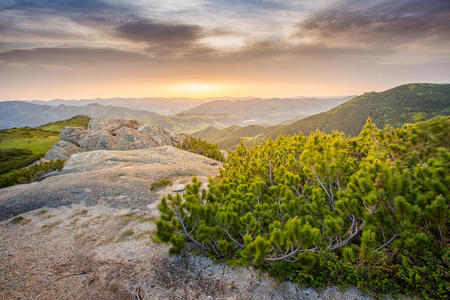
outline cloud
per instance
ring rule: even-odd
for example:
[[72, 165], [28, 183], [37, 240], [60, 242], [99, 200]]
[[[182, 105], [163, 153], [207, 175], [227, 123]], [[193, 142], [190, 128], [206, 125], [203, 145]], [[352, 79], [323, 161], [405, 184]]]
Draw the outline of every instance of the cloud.
[[446, 0], [398, 0], [394, 1], [378, 0], [370, 2], [355, 0], [338, 1], [332, 6], [314, 13], [297, 25], [297, 32], [291, 37], [299, 39], [338, 46], [370, 47], [385, 48], [406, 46], [404, 44], [417, 44], [426, 40], [437, 44], [446, 43], [450, 40], [450, 2]]
[[147, 19], [142, 19], [138, 20], [133, 20], [122, 23], [115, 28], [117, 36], [125, 38], [132, 41], [145, 42], [151, 47], [162, 48], [177, 48], [189, 46], [197, 41], [205, 35], [204, 31], [200, 26], [196, 25], [165, 23], [160, 23]]
[[118, 11], [118, 7], [117, 2], [115, 3], [99, 0], [54, 0], [50, 1], [46, 0], [7, 0], [0, 4], [0, 9], [5, 10], [14, 11], [18, 10], [27, 11], [43, 14], [45, 13], [72, 14], [82, 13], [89, 14], [97, 13], [101, 12], [108, 13], [112, 11]]
[[85, 64], [89, 66], [106, 63], [124, 63], [143, 62], [150, 61], [149, 57], [143, 54], [107, 48], [34, 48], [32, 49], [14, 49], [0, 52], [0, 62], [7, 63], [15, 63], [41, 65], [76, 65]]

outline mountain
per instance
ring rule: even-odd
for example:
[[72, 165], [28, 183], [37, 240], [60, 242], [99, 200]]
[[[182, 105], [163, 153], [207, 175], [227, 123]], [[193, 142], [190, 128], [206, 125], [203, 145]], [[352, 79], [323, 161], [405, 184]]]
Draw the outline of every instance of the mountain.
[[282, 125], [267, 127], [258, 126], [257, 128], [250, 126], [243, 127], [235, 126], [223, 129], [209, 128], [196, 132], [193, 136], [205, 139], [210, 142], [218, 144], [220, 148], [225, 149], [233, 148], [242, 140], [249, 144], [258, 136], [275, 138], [280, 135], [291, 135], [302, 132], [306, 135], [317, 129], [327, 132], [339, 130], [349, 135], [355, 136], [360, 132], [366, 121], [370, 117], [378, 127], [383, 128], [387, 123], [397, 128], [406, 123], [414, 122], [416, 118], [427, 119], [440, 115], [450, 115], [450, 84], [437, 84], [418, 83], [399, 86], [383, 92], [374, 92], [366, 93], [327, 111], [300, 120], [288, 125]]
[[219, 129], [211, 126], [199, 131], [192, 134], [195, 137], [204, 139], [212, 143], [216, 144], [222, 149], [230, 149], [235, 147], [242, 140], [249, 145], [260, 136], [260, 137], [264, 138], [266, 137], [265, 133], [267, 130], [267, 128], [259, 125], [251, 125], [243, 127], [238, 126], [234, 125], [223, 129]]
[[160, 115], [148, 118], [139, 118], [139, 121], [160, 126], [172, 131], [184, 133], [192, 133], [210, 126], [218, 128], [225, 128], [234, 125], [245, 125], [245, 116], [234, 114], [207, 115], [189, 114], [181, 113], [176, 115], [164, 116]]
[[379, 128], [383, 128], [387, 124], [391, 125], [395, 127], [399, 127], [406, 123], [412, 123], [420, 114], [420, 118], [427, 119], [440, 115], [450, 115], [450, 84], [437, 84], [418, 83], [402, 85], [383, 92], [374, 92], [366, 93], [353, 99], [330, 110], [298, 121], [286, 126], [279, 126], [267, 132], [268, 135], [275, 137], [281, 134], [293, 135], [299, 132], [307, 134], [318, 129], [326, 132], [330, 132], [334, 130], [340, 130], [347, 134], [355, 136], [360, 132], [366, 121], [370, 117]]
[[179, 98], [155, 98], [150, 97], [146, 98], [106, 98], [71, 100], [64, 100], [58, 99], [47, 101], [34, 100], [28, 101], [24, 101], [26, 102], [39, 105], [44, 105], [57, 106], [61, 105], [80, 106], [84, 106], [90, 104], [99, 104], [105, 106], [111, 106], [122, 107], [130, 109], [142, 110], [154, 112], [158, 114], [170, 115], [171, 114], [176, 114], [194, 107], [198, 105], [216, 99], [201, 99]]
[[8, 101], [4, 102], [0, 102], [0, 129], [28, 126], [33, 127], [56, 121], [67, 119], [79, 115], [86, 115], [90, 117], [102, 117], [104, 116], [120, 118], [146, 118], [156, 116], [158, 114], [147, 111], [143, 111], [111, 106], [105, 106], [97, 104], [90, 104], [83, 106], [57, 105], [59, 106], [39, 105], [33, 104], [21, 101]]
[[352, 97], [336, 97], [334, 98], [306, 98], [284, 99], [258, 99], [258, 98], [247, 100], [220, 100], [204, 103], [184, 112], [188, 114], [198, 114], [215, 115], [227, 113], [232, 114], [239, 114], [247, 117], [247, 124], [263, 124], [272, 125], [281, 123], [287, 120], [303, 118], [321, 112], [325, 111], [347, 101]]

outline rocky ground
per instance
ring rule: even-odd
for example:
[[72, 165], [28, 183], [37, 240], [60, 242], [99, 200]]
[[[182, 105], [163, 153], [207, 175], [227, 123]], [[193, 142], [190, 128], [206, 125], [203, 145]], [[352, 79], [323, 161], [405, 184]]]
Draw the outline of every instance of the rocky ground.
[[54, 207], [76, 203], [84, 203], [88, 205], [100, 204], [117, 208], [146, 209], [148, 205], [155, 205], [164, 193], [170, 192], [171, 189], [151, 191], [152, 182], [162, 179], [170, 179], [176, 184], [182, 182], [188, 182], [192, 176], [196, 176], [203, 180], [218, 174], [219, 162], [169, 146], [161, 146], [147, 149], [124, 151], [108, 151], [102, 150], [78, 153], [74, 154], [66, 164], [63, 170], [56, 175], [31, 184], [14, 186], [2, 189], [0, 195], [0, 220], [44, 206]]
[[40, 182], [12, 187], [0, 190], [0, 299], [134, 299], [138, 293], [144, 299], [355, 299], [368, 298], [353, 288], [343, 292], [334, 287], [318, 293], [312, 289], [303, 289], [291, 283], [278, 283], [254, 270], [242, 268], [232, 268], [224, 264], [215, 264], [207, 258], [188, 254], [177, 256], [168, 256], [168, 246], [153, 242], [155, 227], [154, 219], [158, 217], [157, 206], [162, 196], [173, 191], [173, 185], [151, 191], [151, 184], [158, 179], [171, 179], [175, 185], [186, 184], [193, 174], [204, 182], [211, 176], [217, 175], [220, 164], [212, 160], [168, 146], [144, 150], [122, 151], [97, 151], [74, 154], [61, 172]]

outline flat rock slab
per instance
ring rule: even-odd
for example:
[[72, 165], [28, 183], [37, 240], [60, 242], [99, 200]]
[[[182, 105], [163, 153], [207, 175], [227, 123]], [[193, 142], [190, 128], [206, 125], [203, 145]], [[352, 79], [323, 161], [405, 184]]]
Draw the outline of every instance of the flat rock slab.
[[0, 221], [25, 212], [43, 207], [55, 207], [77, 203], [83, 203], [89, 206], [99, 204], [116, 208], [144, 209], [160, 200], [163, 194], [170, 193], [171, 187], [163, 188], [156, 191], [151, 191], [151, 186], [154, 181], [162, 179], [171, 179], [174, 183], [188, 182], [193, 175], [205, 182], [208, 177], [217, 176], [220, 163], [214, 160], [169, 146], [161, 146], [148, 149], [125, 151], [102, 150], [78, 153], [71, 156], [61, 172], [56, 175], [37, 182], [0, 189]]

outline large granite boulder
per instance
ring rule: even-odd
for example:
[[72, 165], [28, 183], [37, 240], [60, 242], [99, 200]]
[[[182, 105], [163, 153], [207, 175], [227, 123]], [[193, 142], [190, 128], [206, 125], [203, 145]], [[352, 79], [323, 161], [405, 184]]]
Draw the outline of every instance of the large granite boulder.
[[80, 145], [83, 151], [104, 150], [108, 150], [115, 149], [115, 144], [113, 135], [108, 131], [104, 129], [100, 129], [89, 133], [83, 138], [79, 142]]
[[[159, 145], [153, 140], [152, 136], [143, 134], [140, 132], [127, 127], [123, 127], [115, 131], [116, 135], [115, 137], [116, 145], [116, 150], [124, 150], [141, 149], [154, 147]], [[166, 143], [163, 145], [174, 145], [171, 143]], [[157, 138], [159, 137], [154, 137]]]
[[141, 125], [137, 120], [119, 119], [106, 117], [104, 118], [95, 118], [91, 120], [90, 121], [88, 125], [88, 131], [94, 131], [98, 130], [103, 129], [107, 130], [111, 132], [117, 129], [124, 127], [133, 128], [131, 129], [136, 129]]
[[182, 143], [185, 137], [181, 135], [175, 134], [163, 128], [153, 125], [146, 124], [141, 126], [136, 130], [146, 135], [151, 136], [154, 141], [158, 146], [165, 145], [171, 145], [169, 144], [176, 145]]
[[84, 137], [85, 135], [86, 137], [87, 132], [84, 128], [78, 127], [64, 127], [61, 132], [60, 135], [61, 140], [66, 141], [72, 143], [76, 145], [79, 145], [78, 141]]
[[50, 151], [46, 154], [45, 158], [49, 160], [62, 159], [67, 160], [72, 154], [80, 152], [99, 150], [125, 150], [144, 149], [159, 146], [175, 146], [182, 143], [186, 137], [169, 131], [154, 125], [144, 125], [135, 120], [118, 119], [106, 117], [104, 118], [97, 118], [90, 120], [87, 130], [79, 127], [64, 127], [60, 135], [61, 141], [54, 144]]
[[76, 153], [81, 152], [81, 148], [75, 144], [67, 141], [61, 140], [54, 144], [52, 148], [46, 153], [45, 158], [48, 160], [55, 160], [60, 159], [65, 160], [69, 159], [72, 154]]

